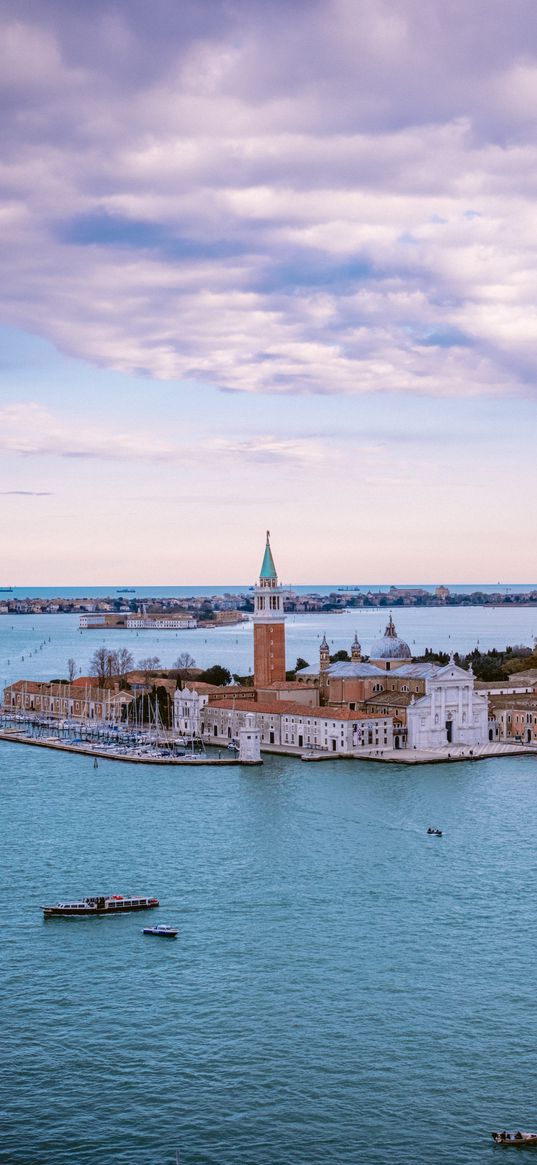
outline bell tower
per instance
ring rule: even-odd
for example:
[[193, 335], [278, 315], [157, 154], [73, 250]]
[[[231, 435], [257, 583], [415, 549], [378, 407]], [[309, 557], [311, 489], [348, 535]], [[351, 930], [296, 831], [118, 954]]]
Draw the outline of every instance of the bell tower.
[[362, 657], [361, 654], [361, 645], [358, 639], [355, 631], [355, 636], [351, 646], [351, 662], [361, 662]]
[[270, 534], [267, 530], [265, 550], [258, 584], [254, 587], [254, 687], [269, 687], [273, 682], [285, 682], [285, 635], [283, 601], [283, 592], [278, 583], [278, 578], [270, 546]]
[[323, 639], [320, 645], [319, 654], [319, 664], [320, 672], [324, 672], [330, 664], [330, 652], [329, 645], [326, 639], [326, 635], [324, 633]]

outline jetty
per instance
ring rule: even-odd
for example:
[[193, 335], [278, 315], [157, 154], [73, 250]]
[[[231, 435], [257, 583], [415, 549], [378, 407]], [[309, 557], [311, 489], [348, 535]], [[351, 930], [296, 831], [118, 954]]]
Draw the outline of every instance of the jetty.
[[240, 759], [237, 755], [218, 756], [214, 757], [207, 754], [188, 753], [175, 755], [160, 755], [150, 752], [142, 754], [131, 751], [120, 751], [86, 743], [71, 743], [55, 738], [42, 738], [30, 736], [13, 729], [1, 729], [0, 734], [0, 741], [90, 756], [90, 757], [132, 764], [196, 767], [205, 766], [216, 766], [233, 767], [254, 766], [263, 764], [263, 760]]

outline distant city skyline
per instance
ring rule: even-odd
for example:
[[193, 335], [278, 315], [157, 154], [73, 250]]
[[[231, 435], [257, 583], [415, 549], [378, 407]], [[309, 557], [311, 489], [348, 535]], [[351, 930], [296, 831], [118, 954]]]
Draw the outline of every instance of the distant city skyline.
[[281, 578], [296, 584], [455, 583], [534, 582], [533, 498], [536, 494], [535, 448], [536, 232], [533, 189], [537, 150], [533, 111], [537, 89], [537, 10], [531, 0], [504, 1], [332, 0], [294, 4], [212, 0], [196, 5], [132, 0], [76, 1], [0, 0], [2, 286], [0, 290], [0, 585], [239, 585], [257, 578], [260, 541], [269, 526]]

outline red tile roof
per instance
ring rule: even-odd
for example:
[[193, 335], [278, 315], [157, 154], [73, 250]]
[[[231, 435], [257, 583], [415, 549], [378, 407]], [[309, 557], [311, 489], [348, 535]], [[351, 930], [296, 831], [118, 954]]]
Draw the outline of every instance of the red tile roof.
[[[347, 708], [333, 708], [323, 707], [311, 708], [295, 702], [287, 701], [258, 701], [249, 709], [249, 711], [281, 716], [286, 715], [296, 716], [305, 719], [320, 719], [346, 721], [387, 719], [388, 717], [360, 711], [352, 711]], [[222, 699], [217, 701], [211, 701], [210, 709], [244, 711], [244, 708], [238, 707], [235, 701]]]

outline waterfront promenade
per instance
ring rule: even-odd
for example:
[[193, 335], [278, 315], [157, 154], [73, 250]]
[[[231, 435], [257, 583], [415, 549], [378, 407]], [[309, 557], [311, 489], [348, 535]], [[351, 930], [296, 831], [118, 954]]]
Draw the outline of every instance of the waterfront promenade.
[[[375, 749], [348, 754], [334, 753], [327, 750], [307, 750], [289, 745], [283, 747], [263, 744], [262, 753], [290, 757], [305, 762], [350, 761], [405, 765], [411, 766], [474, 761], [497, 758], [505, 759], [523, 755], [534, 755], [537, 759], [537, 746], [514, 743], [492, 742], [473, 749], [452, 746], [436, 750], [396, 749]], [[14, 728], [2, 728], [0, 732], [0, 741], [73, 753], [126, 763], [166, 766], [201, 766], [216, 765], [222, 767], [262, 764], [264, 761], [244, 761], [233, 755], [220, 755], [225, 749], [215, 750], [215, 755], [200, 755], [192, 754], [163, 756], [149, 750], [139, 754], [135, 749], [128, 750], [100, 747], [98, 742], [75, 743], [51, 737], [37, 737]]]
[[[308, 763], [343, 761], [368, 762], [411, 766], [475, 761], [498, 758], [505, 759], [523, 755], [537, 756], [537, 745], [496, 741], [471, 749], [455, 745], [429, 750], [407, 749], [371, 749], [346, 754], [289, 745], [282, 746], [263, 744], [261, 752], [267, 755], [285, 756]], [[45, 728], [40, 729], [41, 735], [15, 727], [0, 727], [0, 741], [42, 748], [134, 764], [206, 766], [213, 765], [224, 767], [259, 764], [264, 761], [245, 761], [234, 755], [229, 755], [223, 746], [210, 754], [160, 755], [156, 743], [152, 747], [122, 746], [120, 741], [106, 747], [97, 739], [75, 741], [45, 735]], [[28, 718], [27, 729], [36, 728]], [[51, 731], [60, 731], [60, 725], [53, 725]], [[171, 738], [162, 744], [171, 746]]]

